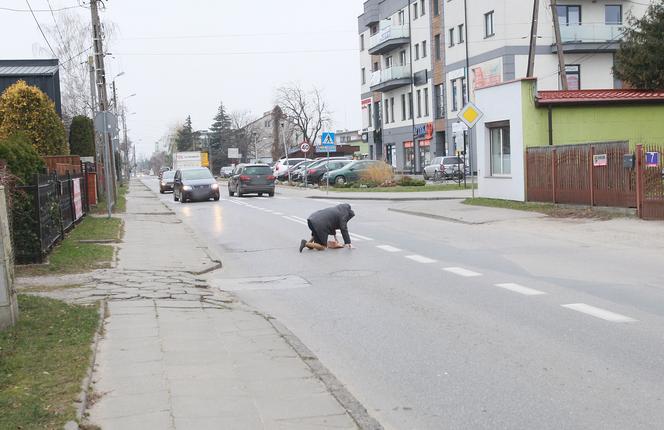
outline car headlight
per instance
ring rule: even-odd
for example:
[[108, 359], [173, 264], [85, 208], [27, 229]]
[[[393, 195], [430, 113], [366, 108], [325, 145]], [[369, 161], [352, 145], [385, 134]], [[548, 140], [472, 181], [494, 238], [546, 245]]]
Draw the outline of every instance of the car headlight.
[[161, 183], [162, 186], [165, 186], [166, 184], [165, 180], [164, 182], [163, 180]]
[[215, 183], [216, 184], [212, 184], [211, 187], [213, 190], [217, 190], [219, 187], [219, 185]]
[[192, 187], [187, 185], [186, 185], [181, 188], [185, 191], [191, 191], [192, 189]]

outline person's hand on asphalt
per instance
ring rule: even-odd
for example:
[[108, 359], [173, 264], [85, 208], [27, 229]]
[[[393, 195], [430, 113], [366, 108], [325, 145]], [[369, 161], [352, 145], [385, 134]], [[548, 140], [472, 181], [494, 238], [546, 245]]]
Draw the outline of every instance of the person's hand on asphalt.
[[350, 244], [346, 244], [346, 247], [350, 249], [353, 248], [351, 244], [349, 243]]

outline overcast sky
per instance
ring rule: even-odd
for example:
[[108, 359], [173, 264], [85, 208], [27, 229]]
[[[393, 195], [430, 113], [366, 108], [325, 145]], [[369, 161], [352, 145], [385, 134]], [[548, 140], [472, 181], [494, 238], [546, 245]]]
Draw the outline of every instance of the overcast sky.
[[[116, 83], [121, 96], [138, 93], [126, 101], [132, 115], [128, 126], [132, 140], [138, 141], [137, 154], [151, 154], [156, 141], [166, 133], [168, 126], [191, 114], [195, 129], [208, 128], [221, 100], [229, 110], [248, 110], [258, 117], [273, 106], [276, 87], [289, 82], [298, 82], [307, 87], [314, 85], [323, 90], [334, 119], [333, 128], [358, 129], [361, 125], [357, 17], [362, 11], [363, 0], [258, 0], [250, 1], [205, 0], [109, 0], [101, 20], [111, 20], [118, 28], [106, 51], [114, 54], [106, 60], [109, 75], [126, 72]], [[38, 49], [47, 46], [31, 14], [0, 9], [0, 57], [6, 59], [50, 58]], [[29, 0], [35, 12], [39, 23], [53, 25], [47, 0]], [[50, 0], [57, 20], [60, 13], [57, 9], [79, 5], [79, 0]], [[27, 9], [26, 0], [0, 0], [0, 8]], [[80, 16], [89, 20], [89, 9], [80, 8]]]

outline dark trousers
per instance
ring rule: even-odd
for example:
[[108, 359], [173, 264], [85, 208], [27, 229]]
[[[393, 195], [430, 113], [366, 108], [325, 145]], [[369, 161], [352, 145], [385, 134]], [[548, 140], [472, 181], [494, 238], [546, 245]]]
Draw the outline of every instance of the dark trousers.
[[310, 220], [307, 220], [308, 226], [310, 229], [312, 233], [312, 237], [314, 242], [324, 246], [327, 246], [327, 237], [323, 238], [318, 234], [315, 228], [312, 224]]

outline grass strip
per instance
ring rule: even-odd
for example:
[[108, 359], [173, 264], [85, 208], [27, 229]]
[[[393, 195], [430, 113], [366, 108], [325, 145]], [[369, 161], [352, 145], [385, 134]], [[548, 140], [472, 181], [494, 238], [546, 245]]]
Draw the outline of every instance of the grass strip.
[[60, 301], [26, 295], [19, 295], [20, 320], [16, 326], [0, 333], [0, 412], [0, 429], [61, 429], [66, 422], [75, 419], [74, 403], [80, 391], [80, 385], [89, 364], [91, 352], [90, 346], [98, 323], [98, 311], [96, 306], [73, 306]]
[[[426, 192], [449, 191], [471, 190], [471, 187], [469, 183], [465, 188], [463, 185], [453, 184], [434, 184], [436, 185], [414, 186], [406, 186], [384, 187], [363, 188], [349, 187], [348, 188], [342, 187], [336, 187], [330, 186], [330, 191], [335, 192], [375, 192], [379, 193], [383, 192]], [[325, 189], [321, 186], [321, 190]]]

